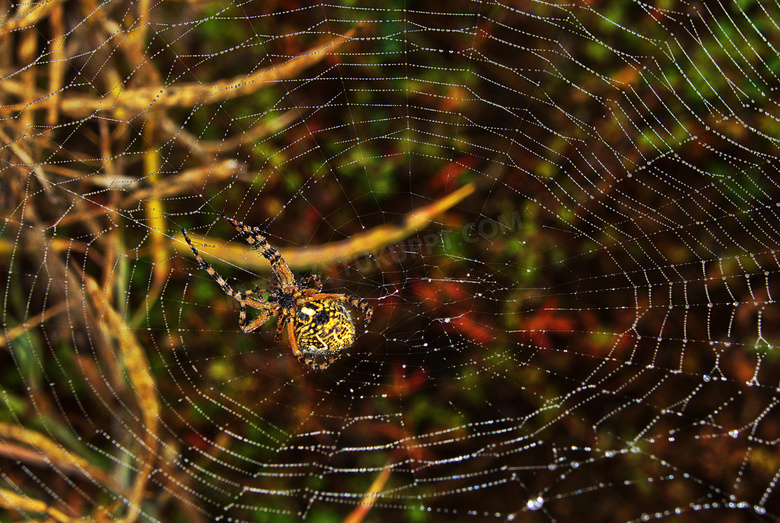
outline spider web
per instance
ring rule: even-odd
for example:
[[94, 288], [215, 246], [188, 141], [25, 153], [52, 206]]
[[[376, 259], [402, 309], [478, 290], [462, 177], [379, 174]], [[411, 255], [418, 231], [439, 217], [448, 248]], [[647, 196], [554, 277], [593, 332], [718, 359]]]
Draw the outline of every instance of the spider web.
[[[778, 104], [780, 9], [766, 2], [624, 2], [602, 3], [391, 2], [300, 5], [293, 2], [104, 2], [43, 0], [37, 3], [5, 4], [0, 36], [2, 172], [0, 179], [3, 349], [0, 353], [0, 499], [4, 519], [164, 521], [434, 520], [621, 521], [776, 520], [780, 515], [778, 439], [778, 223]], [[286, 341], [274, 343], [275, 319], [249, 335], [238, 328], [238, 306], [196, 262], [180, 231], [185, 227], [204, 257], [238, 291], [274, 285], [269, 265], [219, 216], [220, 212], [263, 229], [299, 278], [319, 273], [326, 291], [363, 297], [376, 308], [372, 323], [346, 354], [320, 373], [296, 362]]]

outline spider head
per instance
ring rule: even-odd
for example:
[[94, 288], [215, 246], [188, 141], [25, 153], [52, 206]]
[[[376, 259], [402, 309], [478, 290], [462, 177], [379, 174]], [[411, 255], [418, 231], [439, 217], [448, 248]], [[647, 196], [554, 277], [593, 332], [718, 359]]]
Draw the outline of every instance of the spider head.
[[276, 293], [269, 296], [269, 302], [274, 302], [278, 303], [283, 310], [294, 310], [296, 305], [296, 300], [293, 295], [280, 293]]
[[301, 355], [299, 359], [308, 365], [316, 369], [324, 369], [339, 357], [354, 342], [356, 330], [350, 313], [341, 302], [330, 300], [311, 300], [299, 308], [294, 323], [294, 332]]

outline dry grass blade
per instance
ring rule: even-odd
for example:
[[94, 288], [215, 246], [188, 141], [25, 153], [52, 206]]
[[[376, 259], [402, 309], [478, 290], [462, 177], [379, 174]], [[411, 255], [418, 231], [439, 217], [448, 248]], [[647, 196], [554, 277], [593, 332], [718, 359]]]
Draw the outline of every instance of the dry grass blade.
[[21, 142], [12, 140], [4, 131], [0, 130], [0, 138], [22, 162], [28, 167], [40, 182], [46, 192], [50, 195], [52, 189], [51, 184], [45, 172], [41, 167], [27, 152], [23, 147]]
[[203, 150], [213, 154], [220, 153], [225, 153], [236, 149], [242, 145], [258, 141], [272, 134], [288, 128], [292, 123], [301, 118], [301, 111], [297, 110], [290, 110], [273, 119], [266, 121], [264, 120], [243, 132], [231, 138], [225, 139], [221, 141], [204, 141], [200, 145]]
[[66, 515], [60, 511], [47, 505], [45, 502], [26, 497], [5, 489], [0, 489], [0, 506], [12, 511], [22, 513], [29, 518], [29, 513], [33, 513], [46, 514], [55, 521], [66, 523], [85, 521], [77, 517], [73, 518]]
[[52, 93], [53, 104], [49, 107], [46, 119], [47, 126], [55, 126], [59, 118], [59, 106], [60, 90], [62, 86], [64, 77], [66, 64], [65, 55], [65, 40], [63, 36], [65, 30], [63, 20], [63, 13], [64, 9], [62, 5], [56, 5], [49, 18], [50, 25], [52, 34], [50, 39], [49, 46], [51, 57], [51, 61], [49, 67], [49, 92]]
[[[74, 301], [73, 299], [70, 303], [62, 302], [50, 307], [41, 313], [20, 325], [18, 325], [6, 331], [5, 336], [0, 337], [0, 348], [4, 347], [9, 342], [15, 339], [31, 329], [36, 327], [55, 316], [66, 310]], [[2, 254], [4, 249], [0, 243], [0, 254]]]
[[102, 291], [94, 279], [84, 275], [87, 291], [97, 316], [101, 318], [100, 327], [107, 339], [114, 339], [118, 343], [123, 362], [139, 404], [146, 434], [144, 445], [147, 451], [147, 456], [134, 481], [130, 495], [128, 512], [121, 521], [133, 522], [138, 516], [145, 486], [149, 478], [156, 453], [157, 442], [158, 418], [160, 407], [156, 393], [154, 381], [149, 368], [149, 364], [143, 349], [131, 330], [121, 317], [107, 301]]
[[231, 152], [246, 144], [251, 144], [289, 127], [297, 120], [303, 117], [300, 110], [290, 110], [276, 117], [268, 119], [263, 118], [248, 129], [242, 130], [230, 138], [226, 138], [218, 141], [202, 140], [194, 136], [178, 123], [167, 117], [161, 118], [161, 130], [166, 138], [174, 140], [189, 151], [204, 164], [213, 163], [214, 156]]
[[7, 20], [0, 28], [0, 38], [7, 37], [10, 32], [31, 26], [36, 23], [48, 14], [50, 10], [62, 2], [60, 0], [42, 0], [41, 2], [33, 3], [19, 3], [19, 10], [13, 18]]
[[[92, 480], [96, 480], [102, 485], [115, 491], [119, 490], [114, 481], [102, 471], [94, 467], [84, 459], [69, 451], [61, 445], [41, 434], [21, 427], [0, 422], [0, 454], [21, 461], [42, 465], [49, 465], [53, 464], [59, 469], [67, 473], [75, 473]], [[9, 444], [6, 440], [13, 440], [25, 444], [27, 447]], [[35, 448], [33, 452], [28, 447]]]
[[[203, 167], [198, 167], [186, 170], [158, 181], [151, 187], [141, 188], [135, 191], [122, 202], [122, 207], [127, 207], [138, 201], [144, 201], [151, 198], [158, 199], [183, 194], [191, 194], [193, 190], [202, 187], [207, 183], [217, 183], [234, 175], [241, 169], [241, 164], [232, 159], [222, 161]], [[111, 185], [122, 186], [115, 182]], [[128, 180], [134, 184], [137, 180]]]
[[[278, 250], [287, 262], [291, 269], [301, 269], [324, 265], [346, 260], [378, 250], [402, 240], [430, 223], [433, 217], [449, 209], [475, 191], [475, 185], [470, 183], [439, 200], [409, 213], [396, 225], [385, 225], [376, 227], [364, 233], [354, 235], [349, 239], [320, 246], [308, 246], [304, 248], [282, 248]], [[217, 249], [213, 246], [218, 241], [188, 232], [188, 235], [203, 253], [217, 255], [219, 260], [259, 272], [270, 271], [270, 265], [261, 257], [245, 257], [242, 251], [237, 250]], [[181, 240], [173, 243], [181, 253], [190, 253], [189, 248], [182, 238]]]
[[[162, 162], [159, 151], [150, 146], [144, 153], [144, 171], [145, 177], [152, 185], [152, 191], [145, 205], [152, 252], [153, 263], [152, 284], [144, 301], [145, 305], [140, 308], [130, 324], [137, 325], [158, 297], [170, 268], [169, 243], [164, 235], [165, 227], [165, 206], [160, 194], [155, 190], [160, 182], [160, 169]], [[154, 144], [159, 113], [154, 113], [148, 118], [144, 131], [145, 143]]]
[[[81, 242], [75, 242], [59, 238], [53, 238], [47, 246], [57, 252], [64, 252], [69, 250], [73, 250], [76, 252], [85, 252], [86, 248], [85, 244]], [[14, 243], [13, 239], [4, 238], [0, 238], [0, 256], [10, 256], [18, 245]], [[104, 209], [99, 211], [92, 214], [105, 214]], [[28, 252], [31, 249], [27, 248]]]
[[[249, 75], [240, 75], [230, 79], [209, 83], [185, 83], [168, 86], [159, 86], [122, 90], [121, 86], [100, 98], [88, 97], [71, 97], [61, 100], [60, 107], [61, 111], [72, 116], [86, 116], [95, 112], [106, 111], [120, 117], [127, 117], [129, 113], [136, 113], [152, 109], [159, 109], [177, 107], [191, 107], [201, 104], [210, 104], [251, 94], [268, 84], [293, 77], [306, 68], [321, 61], [328, 56], [328, 52], [350, 40], [359, 29], [357, 26], [345, 34], [296, 57], [280, 65], [259, 70]], [[1, 110], [5, 113], [47, 108], [53, 103], [51, 96], [36, 96], [37, 101], [26, 104], [7, 106]]]
[[[38, 36], [34, 30], [20, 32], [16, 46], [17, 57], [20, 63], [25, 64], [31, 64], [30, 66], [22, 69], [19, 73], [20, 82], [24, 85], [25, 94], [22, 98], [22, 102], [26, 104], [34, 103], [34, 97], [37, 76], [39, 68], [32, 66], [38, 51]], [[33, 126], [34, 118], [34, 113], [30, 112], [24, 112], [20, 115], [21, 125], [22, 129], [28, 129]]]
[[359, 506], [344, 519], [345, 523], [360, 523], [368, 514], [378, 498], [378, 494], [381, 492], [390, 476], [392, 471], [390, 459], [388, 461], [381, 472], [372, 483], [367, 491], [362, 498]]

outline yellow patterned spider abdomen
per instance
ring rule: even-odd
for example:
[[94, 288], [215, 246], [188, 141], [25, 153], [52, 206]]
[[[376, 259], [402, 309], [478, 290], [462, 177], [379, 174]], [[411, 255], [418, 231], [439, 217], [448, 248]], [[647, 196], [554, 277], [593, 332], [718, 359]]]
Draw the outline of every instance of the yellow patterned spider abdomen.
[[320, 370], [326, 368], [332, 363], [347, 349], [351, 346], [355, 339], [356, 331], [351, 315], [343, 304], [329, 299], [311, 300], [298, 309], [298, 313], [294, 322], [294, 331], [301, 354], [299, 358], [306, 364], [315, 369]]

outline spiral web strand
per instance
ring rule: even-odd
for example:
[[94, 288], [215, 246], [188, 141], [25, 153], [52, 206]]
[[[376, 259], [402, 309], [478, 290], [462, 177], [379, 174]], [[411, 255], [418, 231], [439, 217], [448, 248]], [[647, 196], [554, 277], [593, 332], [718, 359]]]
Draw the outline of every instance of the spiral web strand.
[[[6, 2], [0, 35], [2, 173], [0, 181], [3, 348], [0, 355], [0, 519], [163, 521], [436, 520], [610, 521], [776, 520], [780, 515], [778, 311], [780, 186], [777, 88], [780, 81], [780, 9], [765, 1], [644, 3], [354, 2], [303, 5], [285, 2]], [[322, 277], [323, 292], [364, 298], [375, 310], [368, 332], [326, 370], [316, 371], [295, 361], [286, 339], [275, 343], [276, 318], [251, 333], [240, 332], [238, 305], [196, 261], [180, 230], [234, 291], [262, 298], [277, 282], [269, 264], [219, 214], [259, 228], [299, 279]]]

